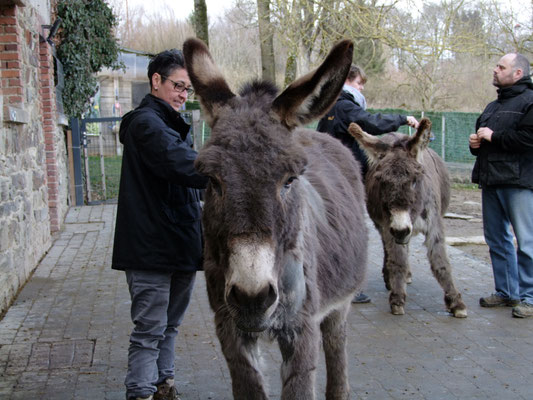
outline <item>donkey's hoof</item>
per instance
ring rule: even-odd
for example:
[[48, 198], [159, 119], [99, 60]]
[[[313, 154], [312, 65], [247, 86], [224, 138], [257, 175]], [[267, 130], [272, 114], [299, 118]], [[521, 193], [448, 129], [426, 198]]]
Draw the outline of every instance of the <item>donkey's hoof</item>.
[[403, 315], [405, 314], [404, 307], [399, 305], [391, 305], [391, 313], [394, 315]]
[[412, 278], [413, 277], [409, 276], [406, 278], [406, 284], [411, 284], [412, 282]]
[[452, 311], [454, 317], [457, 318], [466, 318], [467, 316], [467, 310], [465, 309], [456, 309]]

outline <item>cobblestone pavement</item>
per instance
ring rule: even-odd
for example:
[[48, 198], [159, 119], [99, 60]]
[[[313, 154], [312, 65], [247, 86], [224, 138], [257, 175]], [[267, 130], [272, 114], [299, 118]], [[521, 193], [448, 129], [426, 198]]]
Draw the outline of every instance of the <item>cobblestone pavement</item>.
[[[382, 249], [377, 233], [372, 229], [370, 235], [368, 293], [373, 299], [369, 304], [351, 305], [348, 334], [350, 369], [349, 373], [353, 399], [533, 399], [533, 319], [513, 319], [509, 308], [483, 309], [478, 306], [478, 298], [489, 293], [493, 287], [491, 267], [455, 248], [448, 247], [455, 273], [456, 282], [469, 308], [468, 319], [454, 319], [445, 312], [442, 291], [431, 275], [420, 236], [411, 245], [410, 258], [414, 280], [409, 288], [405, 316], [390, 315], [386, 290], [381, 278]], [[110, 270], [115, 204], [72, 208], [68, 213], [65, 230], [58, 235], [51, 248], [0, 323], [0, 399], [99, 400], [124, 399], [123, 381], [126, 370], [128, 339], [132, 325], [129, 316], [129, 299], [124, 273]], [[184, 400], [231, 399], [231, 382], [214, 330], [211, 312], [208, 305], [203, 274], [199, 273], [192, 301], [177, 341], [177, 384]], [[270, 384], [272, 400], [279, 398], [279, 352], [274, 344], [264, 343], [265, 374]], [[325, 374], [322, 356], [317, 375], [318, 400], [324, 398]]]

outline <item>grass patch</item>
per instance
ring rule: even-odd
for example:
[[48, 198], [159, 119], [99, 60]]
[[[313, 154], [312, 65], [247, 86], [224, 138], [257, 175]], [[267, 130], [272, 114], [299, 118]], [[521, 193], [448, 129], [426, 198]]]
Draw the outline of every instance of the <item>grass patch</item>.
[[472, 190], [479, 190], [478, 184], [470, 183], [464, 183], [452, 182], [451, 184], [451, 188], [453, 189]]
[[106, 195], [104, 196], [102, 185], [102, 175], [100, 165], [100, 156], [89, 156], [89, 171], [91, 187], [92, 201], [101, 201], [118, 198], [120, 175], [122, 160], [122, 156], [108, 156], [104, 157], [105, 178], [106, 190]]

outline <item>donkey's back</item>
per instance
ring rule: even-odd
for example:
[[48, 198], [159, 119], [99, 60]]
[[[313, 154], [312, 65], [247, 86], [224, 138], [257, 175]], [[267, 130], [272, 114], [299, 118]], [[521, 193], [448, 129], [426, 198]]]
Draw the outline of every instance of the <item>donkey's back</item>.
[[308, 162], [304, 176], [310, 186], [306, 187], [309, 211], [314, 215], [307, 221], [313, 225], [308, 227], [306, 242], [315, 250], [309, 253], [318, 259], [309, 265], [317, 264], [317, 295], [321, 300], [321, 313], [327, 311], [332, 304], [338, 301], [340, 297], [350, 299], [354, 291], [358, 291], [365, 278], [367, 250], [367, 232], [364, 217], [364, 188], [360, 172], [361, 167], [347, 148], [339, 141], [326, 134], [306, 129], [299, 129], [294, 132], [296, 141], [300, 142], [306, 151]]

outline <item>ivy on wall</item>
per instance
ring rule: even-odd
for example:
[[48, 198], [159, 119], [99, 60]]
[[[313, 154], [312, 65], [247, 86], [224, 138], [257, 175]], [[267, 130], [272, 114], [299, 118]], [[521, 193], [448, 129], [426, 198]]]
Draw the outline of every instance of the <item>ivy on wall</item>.
[[57, 50], [57, 55], [63, 66], [64, 77], [63, 101], [66, 113], [69, 117], [80, 117], [88, 109], [90, 97], [94, 95], [97, 89], [97, 80], [95, 74], [104, 67], [115, 69], [123, 67], [118, 60], [119, 46], [113, 32], [118, 23], [117, 19], [108, 5], [104, 0], [60, 0], [57, 5], [57, 16], [62, 19]]

